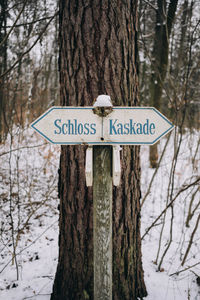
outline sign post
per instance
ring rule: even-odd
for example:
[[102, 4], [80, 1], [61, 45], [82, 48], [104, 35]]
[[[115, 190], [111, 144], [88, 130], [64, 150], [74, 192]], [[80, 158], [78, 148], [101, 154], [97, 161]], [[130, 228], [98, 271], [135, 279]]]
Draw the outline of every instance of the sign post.
[[94, 300], [112, 300], [112, 146], [94, 146], [93, 151], [94, 176], [93, 179], [93, 228], [94, 262]]
[[[93, 163], [94, 167], [93, 180], [93, 222], [94, 266], [94, 300], [112, 300], [112, 186], [112, 146], [93, 146]], [[94, 113], [101, 118], [101, 141], [104, 141], [104, 118], [110, 114], [112, 110], [112, 104], [109, 96], [99, 96], [94, 104]]]
[[52, 107], [35, 121], [31, 125], [36, 131], [53, 144], [67, 145], [86, 144], [89, 146], [86, 153], [86, 164], [85, 169], [87, 186], [93, 186], [93, 229], [94, 251], [94, 300], [112, 300], [112, 185], [120, 185], [120, 174], [121, 170], [120, 159], [120, 145], [141, 145], [145, 144], [152, 145], [174, 128], [173, 124], [164, 116], [154, 108], [150, 107], [113, 107], [109, 96], [105, 95], [100, 95], [97, 99], [93, 107]]

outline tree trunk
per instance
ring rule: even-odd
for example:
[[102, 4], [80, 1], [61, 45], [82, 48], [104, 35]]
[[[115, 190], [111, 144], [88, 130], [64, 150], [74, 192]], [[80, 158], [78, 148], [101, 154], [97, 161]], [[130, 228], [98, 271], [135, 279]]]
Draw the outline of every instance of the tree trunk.
[[[158, 8], [156, 12], [156, 18], [155, 33], [154, 46], [152, 54], [152, 71], [150, 83], [150, 102], [151, 106], [156, 107], [154, 108], [160, 109], [161, 104], [161, 100], [163, 88], [163, 84], [166, 76], [168, 63], [169, 41], [176, 10], [177, 6], [178, 0], [171, 0], [167, 11], [166, 4], [166, 0], [157, 0]], [[150, 164], [152, 168], [156, 168], [157, 166], [158, 155], [157, 144], [150, 147]]]
[[[115, 2], [107, 0], [103, 1], [94, 0], [85, 4], [81, 1], [60, 0], [60, 63], [61, 105], [70, 106], [83, 106], [92, 105], [95, 98], [102, 93], [110, 95], [114, 105], [133, 106], [138, 104], [137, 51], [137, 1], [119, 1]], [[93, 209], [92, 188], [87, 188], [85, 184], [85, 146], [62, 146], [61, 153], [59, 176], [60, 215], [59, 260], [51, 300], [93, 299]], [[122, 164], [122, 175], [120, 187], [114, 188], [113, 201], [113, 299], [133, 299], [141, 298], [147, 294], [144, 282], [141, 255], [140, 222], [140, 174], [139, 147], [127, 146], [123, 148], [121, 160]]]
[[[0, 75], [4, 73], [6, 69], [7, 65], [7, 42], [2, 43], [3, 40], [6, 35], [7, 15], [7, 9], [8, 3], [7, 5], [7, 0], [2, 0], [0, 4]], [[5, 111], [4, 88], [5, 78], [0, 78], [0, 142], [2, 141], [3, 133]]]

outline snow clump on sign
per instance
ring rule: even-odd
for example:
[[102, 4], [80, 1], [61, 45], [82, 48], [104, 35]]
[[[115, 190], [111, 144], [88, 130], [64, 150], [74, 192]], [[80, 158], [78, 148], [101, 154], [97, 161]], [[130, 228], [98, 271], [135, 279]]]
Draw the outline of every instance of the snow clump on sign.
[[94, 107], [108, 107], [113, 106], [111, 101], [110, 96], [106, 95], [99, 95], [96, 100], [93, 106]]

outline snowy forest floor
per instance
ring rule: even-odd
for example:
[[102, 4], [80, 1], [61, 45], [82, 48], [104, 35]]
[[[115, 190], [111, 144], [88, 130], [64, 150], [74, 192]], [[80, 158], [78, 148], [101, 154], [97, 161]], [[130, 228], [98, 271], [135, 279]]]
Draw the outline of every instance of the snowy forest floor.
[[[59, 219], [57, 188], [60, 147], [48, 144], [29, 128], [21, 129], [15, 127], [0, 148], [0, 250], [0, 299], [13, 300], [31, 299], [36, 300], [49, 300], [57, 265], [58, 255], [58, 217]], [[148, 292], [147, 300], [183, 300], [187, 299], [196, 300], [200, 299], [200, 287], [197, 283], [200, 279], [200, 229], [199, 218], [200, 214], [199, 191], [199, 186], [194, 183], [198, 176], [200, 167], [199, 140], [199, 133], [195, 131], [186, 131], [182, 137], [176, 130], [171, 134], [167, 145], [167, 138], [163, 138], [158, 145], [159, 153], [162, 158], [158, 170], [149, 168], [148, 154], [149, 146], [141, 146], [141, 176], [142, 202], [141, 224], [143, 263], [146, 284]], [[164, 212], [165, 208], [172, 200], [172, 205]], [[156, 218], [163, 212], [161, 216], [154, 225]], [[149, 187], [152, 177], [154, 178], [150, 188]], [[166, 144], [166, 149], [163, 156], [162, 154]], [[149, 227], [149, 233], [145, 234]]]

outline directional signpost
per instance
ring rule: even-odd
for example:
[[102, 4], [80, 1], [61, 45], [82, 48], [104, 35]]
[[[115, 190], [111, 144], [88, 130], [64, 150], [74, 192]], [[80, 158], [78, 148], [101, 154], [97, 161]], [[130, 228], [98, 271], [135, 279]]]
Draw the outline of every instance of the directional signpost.
[[93, 186], [93, 226], [94, 254], [94, 300], [112, 300], [112, 183], [119, 186], [121, 169], [120, 160], [120, 145], [141, 145], [146, 144], [151, 145], [155, 143], [174, 128], [173, 124], [155, 108], [149, 107], [113, 107], [109, 96], [105, 95], [100, 95], [97, 99], [93, 107], [52, 107], [31, 124], [34, 129], [47, 140], [53, 144], [68, 145], [84, 144], [89, 146], [86, 153], [86, 182], [87, 186]]
[[35, 121], [31, 125], [35, 130], [51, 143], [64, 145], [75, 144], [102, 145], [114, 145], [118, 144], [123, 145], [140, 145], [147, 144], [151, 145], [155, 143], [166, 134], [174, 127], [170, 121], [157, 110], [151, 107], [112, 107], [110, 112], [107, 116], [103, 117], [96, 114], [93, 107], [52, 107]]

